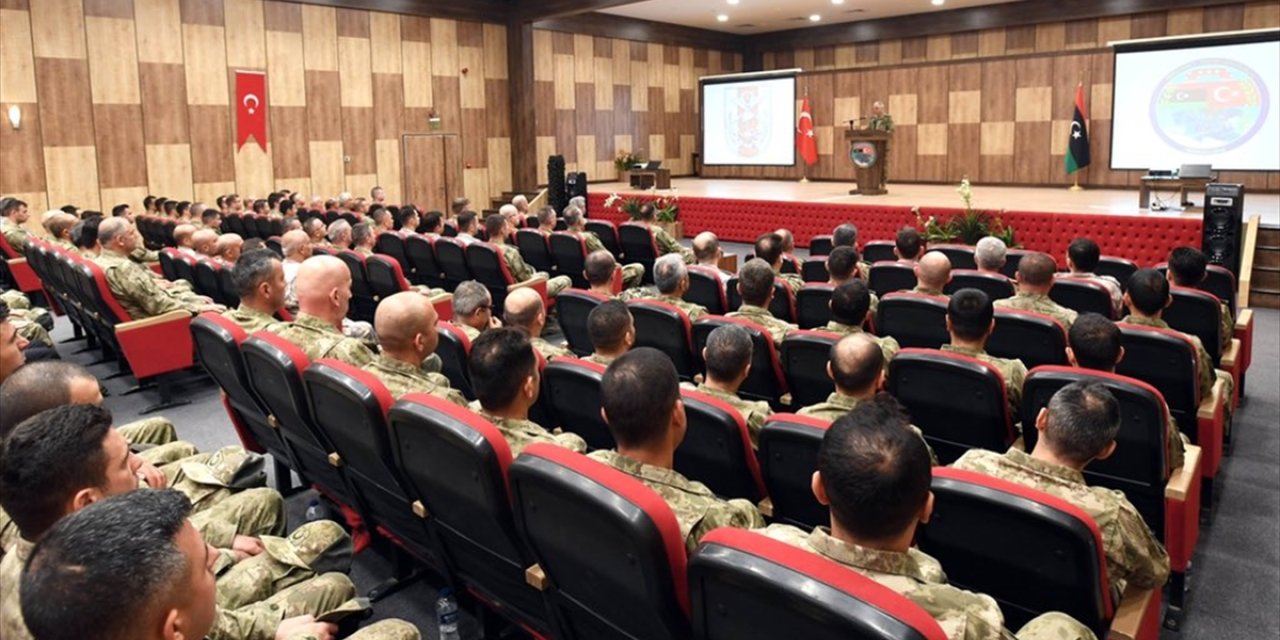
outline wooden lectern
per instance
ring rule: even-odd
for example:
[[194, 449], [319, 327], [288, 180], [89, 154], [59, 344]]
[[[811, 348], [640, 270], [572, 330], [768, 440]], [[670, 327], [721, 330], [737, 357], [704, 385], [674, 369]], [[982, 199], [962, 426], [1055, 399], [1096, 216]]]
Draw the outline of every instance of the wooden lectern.
[[889, 147], [889, 142], [892, 136], [890, 132], [872, 129], [848, 129], [844, 134], [850, 145], [849, 157], [855, 168], [858, 188], [849, 192], [855, 195], [882, 195], [887, 193], [885, 186], [885, 163]]

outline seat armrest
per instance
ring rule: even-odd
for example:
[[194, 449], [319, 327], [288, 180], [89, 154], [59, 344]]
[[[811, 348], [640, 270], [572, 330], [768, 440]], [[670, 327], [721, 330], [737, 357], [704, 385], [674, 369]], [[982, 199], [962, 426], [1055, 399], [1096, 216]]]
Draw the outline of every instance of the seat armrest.
[[545, 273], [539, 272], [529, 279], [511, 284], [507, 287], [508, 293], [522, 287], [537, 287], [540, 283], [542, 286], [542, 290], [545, 291], [545, 286], [549, 276]]
[[1208, 478], [1215, 477], [1220, 466], [1223, 452], [1225, 421], [1225, 402], [1229, 400], [1225, 395], [1225, 382], [1216, 380], [1209, 398], [1204, 399], [1200, 404], [1197, 411], [1198, 436], [1196, 444], [1203, 450], [1202, 465], [1202, 476]]
[[760, 513], [766, 517], [773, 517], [773, 505], [770, 497], [767, 497], [762, 499], [757, 506]]
[[1197, 413], [1198, 420], [1213, 420], [1222, 409], [1225, 398], [1225, 383], [1220, 380], [1215, 380], [1211, 396], [1201, 401]]
[[189, 319], [193, 316], [190, 312], [183, 310], [174, 310], [169, 312], [148, 318], [115, 324], [115, 330], [117, 334], [128, 332], [164, 324], [178, 320]]
[[539, 565], [536, 563], [525, 569], [525, 580], [528, 585], [540, 591], [545, 591], [549, 586], [549, 582], [545, 573]]
[[453, 293], [444, 292], [433, 295], [427, 297], [435, 309], [438, 315], [438, 319], [444, 321], [451, 321], [453, 310], [452, 303]]
[[191, 367], [194, 361], [190, 325], [192, 314], [185, 310], [174, 310], [154, 317], [114, 324], [114, 331], [124, 356], [135, 376], [138, 380]]
[[1142, 590], [1130, 588], [1126, 592], [1114, 616], [1108, 636], [1109, 640], [1156, 640], [1159, 636], [1160, 626], [1161, 593], [1159, 589]]
[[1239, 314], [1236, 318], [1234, 327], [1236, 332], [1246, 331], [1252, 325], [1253, 319], [1253, 309], [1246, 308], [1246, 309], [1239, 310]]
[[1241, 341], [1233, 337], [1228, 348], [1220, 355], [1220, 362], [1221, 368], [1234, 374], [1236, 370], [1236, 365], [1241, 353]]
[[1195, 445], [1185, 444], [1184, 462], [1183, 466], [1172, 473], [1166, 485], [1165, 495], [1166, 499], [1185, 501], [1192, 489], [1199, 481], [1202, 452], [1201, 447]]
[[1241, 363], [1240, 370], [1242, 374], [1248, 370], [1251, 364], [1254, 327], [1253, 309], [1245, 309], [1239, 310], [1239, 315], [1236, 319], [1235, 327], [1233, 333], [1234, 337], [1240, 340], [1241, 344], [1239, 359]]
[[1166, 485], [1164, 539], [1172, 572], [1186, 574], [1199, 538], [1202, 483], [1202, 449], [1194, 445], [1186, 445], [1183, 467], [1174, 471]]

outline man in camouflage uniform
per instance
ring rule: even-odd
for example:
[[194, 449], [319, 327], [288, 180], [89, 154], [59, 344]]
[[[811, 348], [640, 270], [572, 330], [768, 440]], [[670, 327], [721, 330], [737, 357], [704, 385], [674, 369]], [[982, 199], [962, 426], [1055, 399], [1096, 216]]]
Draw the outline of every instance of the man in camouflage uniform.
[[491, 294], [486, 287], [472, 280], [460, 283], [453, 293], [453, 324], [463, 331], [469, 340], [474, 342], [483, 331], [502, 326], [501, 322], [493, 313], [493, 306]]
[[374, 255], [374, 248], [376, 244], [377, 236], [370, 222], [362, 222], [353, 226], [351, 234], [353, 249], [355, 252], [366, 258]]
[[1068, 331], [1078, 315], [1076, 311], [1059, 305], [1049, 297], [1049, 290], [1053, 287], [1056, 265], [1051, 257], [1044, 253], [1033, 252], [1025, 255], [1019, 263], [1016, 276], [1017, 292], [1014, 297], [994, 301], [995, 308], [1007, 308], [1033, 312], [1047, 315], [1058, 321]]
[[31, 343], [40, 343], [48, 347], [54, 347], [53, 342], [48, 332], [53, 326], [53, 319], [48, 310], [40, 307], [33, 307], [26, 295], [19, 291], [13, 290], [2, 290], [0, 294], [0, 301], [7, 303], [9, 310], [9, 320], [21, 336]]
[[1164, 548], [1148, 528], [1138, 511], [1118, 490], [1086, 486], [1082, 471], [1092, 460], [1108, 458], [1114, 451], [1120, 423], [1119, 403], [1101, 383], [1075, 382], [1058, 391], [1038, 416], [1034, 426], [1041, 434], [1031, 454], [1012, 447], [1004, 454], [977, 449], [970, 450], [952, 465], [956, 468], [982, 473], [1037, 489], [1078, 506], [1091, 516], [1100, 531], [1113, 595], [1121, 596], [1129, 585], [1139, 589], [1158, 589], [1166, 582], [1169, 572], [1169, 558]]
[[1113, 317], [1121, 314], [1124, 306], [1122, 286], [1113, 276], [1096, 274], [1095, 270], [1100, 261], [1100, 249], [1096, 242], [1088, 238], [1074, 238], [1068, 247], [1066, 261], [1068, 268], [1068, 273], [1058, 275], [1065, 277], [1090, 280], [1099, 284], [1108, 290], [1111, 296]]
[[780, 347], [787, 333], [798, 330], [798, 326], [776, 318], [768, 310], [774, 295], [774, 287], [775, 273], [766, 261], [758, 258], [752, 258], [740, 269], [737, 287], [743, 303], [738, 310], [726, 315], [732, 318], [742, 318], [758, 324], [768, 332], [776, 346]]
[[917, 286], [912, 289], [913, 293], [935, 296], [945, 297], [944, 288], [951, 280], [951, 266], [949, 258], [941, 252], [932, 251], [927, 253], [917, 262], [913, 266], [913, 271], [917, 280]]
[[709, 335], [702, 356], [707, 368], [703, 382], [694, 386], [687, 383], [683, 386], [719, 399], [733, 406], [745, 420], [753, 447], [758, 445], [758, 436], [772, 410], [767, 402], [747, 400], [738, 396], [738, 390], [749, 374], [753, 354], [754, 344], [749, 333], [741, 326], [730, 324], [716, 327]]
[[[651, 286], [641, 286], [637, 284], [618, 293], [614, 293], [615, 277], [620, 268], [612, 254], [608, 250], [601, 249], [590, 253], [585, 257], [583, 276], [586, 280], [590, 291], [608, 298], [626, 301], [643, 297], [652, 297], [657, 294], [656, 289]], [[626, 280], [624, 275], [624, 288]]]
[[873, 336], [863, 330], [867, 314], [873, 312], [876, 299], [863, 280], [855, 278], [838, 285], [833, 291], [829, 304], [831, 311], [831, 319], [823, 329], [842, 334], [863, 334], [874, 340], [880, 347], [883, 353], [886, 371], [889, 362], [897, 353], [900, 347], [897, 341], [891, 336]]
[[549, 237], [555, 230], [557, 219], [555, 208], [550, 206], [545, 206], [538, 210], [536, 216], [538, 224], [536, 231], [545, 238]]
[[223, 307], [204, 297], [172, 287], [166, 287], [157, 281], [150, 270], [132, 261], [128, 256], [137, 246], [139, 241], [136, 230], [125, 218], [112, 218], [102, 221], [99, 227], [99, 239], [102, 245], [102, 253], [94, 260], [102, 269], [111, 292], [125, 312], [134, 320], [144, 319], [179, 310], [194, 314], [206, 311], [224, 311]]
[[577, 452], [585, 452], [586, 442], [576, 434], [548, 430], [528, 419], [529, 410], [539, 398], [540, 374], [532, 346], [523, 333], [515, 329], [497, 328], [484, 332], [473, 344], [468, 359], [468, 369], [476, 399], [469, 407], [494, 424], [505, 437], [514, 458], [529, 444], [536, 442], [555, 444]]
[[672, 509], [685, 542], [686, 551], [692, 553], [705, 533], [719, 527], [755, 528], [764, 526], [763, 518], [753, 504], [743, 499], [722, 500], [702, 483], [689, 480], [673, 469], [674, 453], [684, 436], [687, 425], [684, 407], [680, 399], [677, 373], [669, 357], [653, 348], [641, 347], [628, 352], [613, 363], [605, 373], [601, 386], [601, 402], [603, 414], [617, 446], [616, 450], [598, 450], [589, 456], [638, 479], [661, 496]]
[[711, 269], [719, 281], [722, 289], [734, 274], [720, 268], [720, 260], [724, 255], [718, 237], [712, 231], [703, 231], [693, 238], [691, 245], [695, 257], [697, 266], [702, 266]]
[[547, 360], [557, 357], [573, 355], [569, 350], [552, 344], [541, 338], [547, 319], [544, 305], [541, 296], [534, 290], [527, 288], [519, 288], [508, 294], [504, 302], [503, 322], [505, 326], [525, 331], [535, 349]]
[[595, 352], [583, 359], [606, 367], [618, 357], [627, 352], [635, 342], [635, 328], [633, 318], [625, 303], [618, 300], [609, 300], [601, 303], [589, 312], [587, 320], [587, 330]]
[[240, 301], [239, 306], [221, 315], [239, 326], [248, 334], [278, 323], [274, 315], [284, 305], [286, 288], [283, 265], [279, 258], [269, 249], [255, 249], [242, 254], [231, 271], [231, 278]]
[[[908, 435], [906, 412], [891, 397], [883, 396], [862, 404], [830, 426], [823, 439], [812, 484], [815, 498], [830, 509], [830, 527], [817, 526], [810, 534], [790, 525], [775, 524], [762, 531], [765, 535], [813, 553], [844, 566], [906, 597], [933, 617], [949, 640], [986, 640], [994, 638], [1026, 640], [1056, 639], [1093, 640], [1094, 634], [1069, 616], [1054, 612], [1040, 615], [1014, 634], [1004, 628], [1003, 614], [993, 597], [949, 585], [939, 561], [912, 546], [917, 527], [929, 519], [934, 504], [930, 490], [931, 468], [927, 451], [919, 438]], [[878, 482], [865, 482], [867, 477], [878, 477]]]
[[940, 349], [980, 360], [994, 366], [1000, 373], [1004, 383], [1011, 419], [1016, 421], [1020, 411], [1023, 383], [1028, 371], [1020, 360], [994, 357], [986, 353], [985, 346], [995, 326], [994, 308], [987, 294], [977, 289], [962, 289], [951, 296], [948, 306], [946, 324], [950, 337], [950, 344], [944, 345]]
[[22, 225], [29, 220], [30, 214], [26, 203], [15, 198], [9, 197], [0, 200], [0, 233], [4, 238], [17, 257], [23, 257], [28, 239], [28, 232]]
[[64, 213], [58, 213], [49, 220], [47, 227], [50, 234], [47, 239], [49, 243], [74, 255], [78, 255], [79, 251], [71, 241], [71, 231], [80, 220], [72, 215]]
[[423, 369], [423, 362], [435, 352], [439, 339], [437, 331], [438, 315], [432, 303], [425, 297], [415, 292], [404, 291], [392, 295], [381, 301], [376, 310], [375, 325], [380, 340], [381, 352], [363, 369], [379, 378], [394, 398], [410, 393], [425, 392], [465, 407], [468, 403], [459, 391], [451, 388], [448, 378], [439, 373], [429, 373]]
[[768, 264], [775, 274], [775, 279], [782, 281], [790, 290], [793, 296], [803, 287], [804, 282], [798, 273], [782, 273], [781, 269], [784, 258], [783, 251], [784, 241], [783, 237], [776, 233], [766, 233], [758, 237], [754, 245], [754, 256]]
[[1005, 265], [1007, 260], [1007, 247], [1001, 239], [993, 236], [987, 236], [980, 239], [976, 244], [974, 250], [974, 259], [977, 270], [987, 273], [1003, 276], [1002, 269]]
[[[1197, 290], [1208, 277], [1208, 260], [1203, 252], [1193, 247], [1183, 246], [1172, 249], [1168, 257], [1168, 278], [1173, 285]], [[1229, 349], [1234, 335], [1235, 323], [1232, 311], [1225, 301], [1219, 300], [1219, 328], [1220, 348], [1225, 351]]]
[[709, 313], [704, 306], [683, 299], [690, 286], [690, 281], [687, 267], [681, 259], [674, 254], [669, 254], [656, 259], [654, 266], [654, 278], [658, 294], [651, 299], [674, 306], [684, 312], [691, 322]]
[[486, 220], [485, 224], [489, 240], [502, 254], [509, 272], [516, 282], [524, 282], [539, 276], [546, 277], [546, 288], [548, 297], [554, 297], [572, 285], [571, 279], [565, 275], [549, 277], [543, 272], [537, 272], [526, 264], [517, 247], [507, 243], [507, 239], [514, 233], [514, 229], [508, 220], [500, 214], [492, 214]]
[[295, 286], [298, 295], [299, 311], [293, 322], [277, 325], [269, 329], [285, 339], [299, 346], [312, 361], [322, 358], [333, 358], [361, 368], [373, 360], [373, 353], [362, 341], [345, 336], [341, 329], [343, 320], [346, 316], [352, 295], [351, 289], [352, 279], [350, 271], [340, 259], [332, 256], [314, 256], [305, 261], [299, 269]]
[[[847, 222], [836, 226], [833, 230], [832, 237], [832, 253], [838, 247], [847, 247], [854, 250], [857, 256], [857, 250], [858, 228], [852, 223]], [[858, 277], [865, 281], [868, 280], [871, 264], [857, 257], [857, 273]]]
[[674, 253], [678, 253], [686, 264], [694, 264], [696, 260], [691, 250], [683, 246], [669, 235], [667, 231], [656, 224], [656, 210], [652, 203], [645, 203], [640, 206], [636, 222], [640, 222], [650, 229], [658, 250], [658, 256]]
[[[159, 260], [158, 251], [149, 250], [139, 242], [139, 246], [130, 254], [130, 259], [136, 262], [143, 263], [153, 263]], [[130, 205], [124, 203], [115, 205], [112, 209], [112, 213], [113, 217], [121, 217], [136, 225], [135, 217]]]

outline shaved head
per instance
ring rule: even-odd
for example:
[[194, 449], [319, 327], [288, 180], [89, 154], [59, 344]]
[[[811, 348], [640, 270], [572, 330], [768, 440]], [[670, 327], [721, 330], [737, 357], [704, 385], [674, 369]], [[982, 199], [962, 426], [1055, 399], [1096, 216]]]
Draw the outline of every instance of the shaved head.
[[301, 229], [287, 231], [281, 238], [281, 245], [285, 258], [294, 257], [305, 258], [305, 255], [298, 255], [309, 243], [309, 236]]
[[[195, 226], [188, 224], [181, 224], [174, 227], [173, 235], [175, 242], [178, 246], [190, 246], [193, 239], [193, 235], [196, 231]], [[101, 226], [100, 233], [101, 235]]]
[[831, 376], [838, 390], [847, 395], [859, 395], [867, 393], [873, 393], [884, 364], [883, 352], [878, 344], [865, 333], [848, 334], [833, 346], [829, 355]]
[[332, 321], [336, 325], [340, 325], [341, 319], [346, 315], [351, 295], [352, 276], [346, 264], [341, 260], [332, 256], [319, 255], [309, 258], [302, 263], [296, 276], [295, 287], [301, 312]]
[[951, 266], [950, 261], [945, 254], [935, 251], [930, 251], [921, 258], [916, 268], [917, 280], [922, 287], [941, 290], [950, 281], [951, 273]]
[[207, 228], [196, 231], [192, 236], [192, 248], [198, 252], [207, 256], [211, 256], [216, 254], [216, 247], [218, 240], [218, 232], [212, 229]]
[[533, 337], [538, 337], [534, 332], [535, 326], [540, 332], [539, 319], [544, 311], [542, 299], [537, 292], [530, 288], [519, 288], [508, 294], [504, 302], [504, 323], [509, 326], [525, 329]]
[[385, 351], [400, 351], [412, 349], [416, 338], [420, 335], [429, 342], [427, 353], [433, 352], [438, 339], [435, 329], [438, 319], [438, 315], [430, 299], [419, 293], [411, 291], [403, 291], [383, 299], [377, 307], [375, 318], [375, 329], [380, 343]]
[[233, 263], [238, 259], [245, 240], [239, 234], [231, 233], [220, 235], [217, 240], [215, 248], [216, 254], [224, 260]]

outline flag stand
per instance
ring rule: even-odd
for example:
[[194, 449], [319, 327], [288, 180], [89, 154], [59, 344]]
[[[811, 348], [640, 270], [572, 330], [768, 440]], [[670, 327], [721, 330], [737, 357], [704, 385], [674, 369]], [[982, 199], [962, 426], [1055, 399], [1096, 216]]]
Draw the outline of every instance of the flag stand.
[[808, 183], [809, 181], [807, 177], [807, 168], [802, 172], [802, 176], [798, 183], [802, 183], [800, 184]]
[[1073, 184], [1067, 189], [1070, 191], [1082, 191], [1083, 187], [1079, 183], [1078, 176], [1078, 172], [1072, 174], [1073, 176]]

